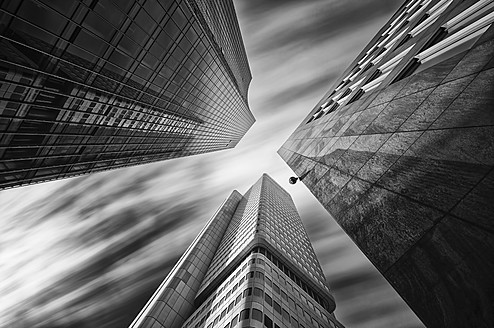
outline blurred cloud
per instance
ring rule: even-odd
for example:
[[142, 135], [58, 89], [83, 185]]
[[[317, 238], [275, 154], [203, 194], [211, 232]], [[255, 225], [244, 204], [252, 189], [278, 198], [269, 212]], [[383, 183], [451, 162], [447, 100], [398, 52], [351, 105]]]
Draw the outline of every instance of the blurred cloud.
[[303, 184], [289, 185], [287, 180], [293, 173], [275, 152], [401, 3], [397, 0], [379, 1], [375, 0], [234, 0], [253, 75], [248, 101], [258, 121], [234, 149], [95, 174], [88, 176], [25, 187], [0, 192], [0, 304], [0, 327], [33, 327], [38, 328], [81, 327], [124, 327], [129, 324], [202, 227], [234, 188], [243, 193], [266, 171], [292, 195], [337, 301], [336, 315], [347, 327], [422, 327], [417, 318], [310, 193]]

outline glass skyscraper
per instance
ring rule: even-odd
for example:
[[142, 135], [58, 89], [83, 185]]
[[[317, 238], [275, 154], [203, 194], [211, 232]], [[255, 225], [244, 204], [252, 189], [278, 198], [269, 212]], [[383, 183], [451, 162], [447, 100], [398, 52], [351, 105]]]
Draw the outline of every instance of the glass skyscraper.
[[244, 195], [234, 191], [205, 226], [131, 325], [131, 328], [151, 328], [165, 327], [169, 328], [260, 327], [274, 328], [289, 327], [312, 328], [343, 327], [334, 317], [335, 302], [325, 282], [325, 278], [290, 195], [265, 173]]
[[279, 150], [281, 156], [363, 252], [410, 306], [427, 327], [494, 327], [493, 307], [494, 301], [494, 224], [494, 45], [494, 2], [490, 0], [407, 0], [350, 65]]
[[232, 0], [213, 2], [188, 0], [146, 1], [111, 0], [77, 1], [73, 0], [28, 0], [24, 1], [2, 1], [0, 5], [0, 189], [121, 167], [208, 152], [234, 147], [255, 121], [246, 101], [251, 75]]

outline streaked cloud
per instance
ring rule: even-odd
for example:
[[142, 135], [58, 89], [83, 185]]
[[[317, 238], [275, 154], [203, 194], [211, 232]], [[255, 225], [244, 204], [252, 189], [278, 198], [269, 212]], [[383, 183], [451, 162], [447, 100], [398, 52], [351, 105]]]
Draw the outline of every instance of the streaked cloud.
[[349, 327], [421, 327], [420, 323], [399, 297], [310, 193], [303, 184], [289, 185], [286, 179], [293, 174], [276, 153], [279, 147], [398, 6], [400, 1], [354, 0], [337, 1], [297, 0], [235, 0], [237, 11], [254, 78], [249, 92], [250, 106], [258, 121], [234, 149], [107, 172], [0, 192], [0, 259], [0, 327], [32, 327], [39, 328], [80, 327], [125, 327], [135, 316], [207, 220], [234, 188], [244, 193], [265, 171], [290, 192], [299, 210], [337, 301], [336, 316]]

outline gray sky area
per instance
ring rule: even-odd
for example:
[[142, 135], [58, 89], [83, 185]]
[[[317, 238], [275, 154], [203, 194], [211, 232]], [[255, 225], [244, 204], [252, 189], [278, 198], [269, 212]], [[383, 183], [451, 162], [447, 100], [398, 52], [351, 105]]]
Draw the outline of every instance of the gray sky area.
[[234, 188], [243, 193], [266, 171], [293, 196], [337, 301], [336, 315], [348, 328], [397, 327], [410, 328], [424, 326], [344, 233], [303, 184], [289, 185], [287, 180], [293, 173], [276, 152], [292, 132], [339, 76], [401, 4], [400, 0], [234, 0], [253, 76], [249, 94], [249, 103], [257, 121], [235, 149], [195, 156], [4, 191], [0, 193], [0, 327], [62, 328], [124, 327], [128, 325], [204, 224]]

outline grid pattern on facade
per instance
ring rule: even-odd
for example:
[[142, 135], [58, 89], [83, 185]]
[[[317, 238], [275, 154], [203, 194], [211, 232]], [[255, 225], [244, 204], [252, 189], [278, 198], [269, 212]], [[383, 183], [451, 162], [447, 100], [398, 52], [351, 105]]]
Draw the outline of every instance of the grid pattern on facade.
[[264, 323], [264, 327], [294, 327], [298, 328], [313, 327], [340, 327], [333, 315], [318, 304], [300, 287], [290, 282], [290, 278], [264, 255], [254, 252], [246, 257], [224, 281], [213, 294], [209, 296], [187, 321], [183, 324], [182, 328], [221, 327], [235, 327], [239, 324], [256, 326], [254, 321]]
[[216, 253], [210, 267], [202, 284], [202, 288], [206, 288], [213, 280], [225, 270], [230, 263], [236, 259], [236, 258], [256, 236], [257, 223], [259, 207], [259, 201], [261, 194], [261, 188], [262, 182], [260, 180], [250, 188], [245, 194], [237, 209]]
[[380, 63], [393, 67], [377, 86], [353, 102], [347, 102], [327, 114], [313, 117], [327, 100], [330, 93], [325, 96], [279, 150], [279, 154], [299, 176], [304, 176], [302, 181], [428, 327], [490, 327], [494, 325], [490, 304], [494, 300], [491, 257], [494, 251], [491, 219], [494, 201], [492, 197], [494, 158], [494, 98], [494, 25], [494, 2], [490, 1], [407, 1], [350, 66], [336, 86], [362, 61], [374, 58], [372, 51], [389, 32], [401, 34]]
[[[286, 223], [279, 223], [299, 234], [306, 234], [305, 230], [297, 229], [296, 220], [301, 221], [297, 214], [292, 220], [290, 215], [295, 208], [291, 197], [267, 175], [263, 175], [242, 197], [234, 193], [232, 202], [223, 206], [220, 214], [216, 215], [221, 221], [221, 229], [212, 229], [213, 224], [209, 222], [205, 238], [214, 238], [205, 244], [202, 240], [194, 244], [188, 253], [198, 256], [194, 260], [200, 268], [200, 273], [188, 295], [188, 304], [192, 304], [190, 297], [194, 297], [193, 308], [189, 313], [181, 312], [180, 325], [171, 323], [173, 315], [169, 315], [160, 308], [140, 315], [147, 320], [139, 322], [131, 327], [150, 328], [170, 327], [195, 328], [231, 328], [239, 326], [282, 328], [287, 327], [302, 328], [343, 327], [336, 319], [333, 312], [335, 308], [334, 300], [328, 289], [321, 286], [315, 275], [322, 271], [320, 267], [306, 271], [302, 269], [303, 263], [296, 261], [295, 256], [290, 257], [280, 249], [281, 244], [268, 242], [262, 235], [276, 233], [265, 229], [261, 231], [258, 224], [263, 207], [269, 203], [284, 204], [289, 211], [272, 207], [285, 213], [280, 216], [267, 211], [263, 215], [273, 214], [272, 218], [264, 218], [273, 221], [290, 218]], [[297, 247], [306, 248], [307, 256], [315, 258], [314, 251], [299, 239], [295, 239], [291, 242], [302, 243]], [[177, 298], [169, 297], [162, 303], [172, 309]], [[293, 238], [291, 233], [284, 238]], [[167, 280], [178, 281], [171, 277]]]
[[406, 2], [390, 21], [358, 57], [345, 73], [343, 78], [329, 94], [322, 99], [315, 112], [306, 122], [309, 123], [333, 112], [343, 106], [348, 105], [358, 100], [365, 94], [379, 87], [394, 83], [406, 77], [420, 72], [440, 62], [471, 48], [475, 42], [490, 26], [494, 20], [494, 3], [490, 0], [469, 1], [462, 6], [468, 6], [459, 11], [451, 10], [459, 3], [452, 0], [416, 0]]
[[[60, 2], [27, 0], [23, 1], [4, 1], [0, 6], [0, 132], [0, 188], [64, 177], [234, 147], [254, 122], [245, 97], [246, 90], [241, 92], [227, 65], [235, 62], [225, 60], [207, 26], [202, 24], [188, 2], [179, 0], [163, 3], [153, 0], [139, 2], [102, 0], [90, 2], [66, 1]], [[244, 78], [250, 81], [250, 74]]]
[[[273, 180], [267, 176], [271, 183], [264, 183], [260, 202], [259, 217], [259, 230], [261, 235], [278, 250], [282, 252], [290, 261], [295, 263], [297, 268], [302, 268], [313, 280], [317, 281], [322, 288], [328, 290], [323, 273], [307, 234], [290, 195], [285, 191]], [[293, 245], [298, 245], [301, 247], [293, 247]]]
[[[195, 0], [201, 12], [207, 13], [204, 17], [210, 27], [213, 34], [226, 60], [229, 64], [228, 66], [232, 68], [232, 72], [244, 98], [247, 99], [247, 93], [251, 77], [250, 69], [248, 64], [246, 52], [243, 46], [242, 37], [237, 19], [235, 13], [233, 2], [224, 2], [201, 0]], [[226, 20], [221, 18], [226, 16]]]

